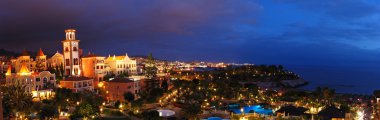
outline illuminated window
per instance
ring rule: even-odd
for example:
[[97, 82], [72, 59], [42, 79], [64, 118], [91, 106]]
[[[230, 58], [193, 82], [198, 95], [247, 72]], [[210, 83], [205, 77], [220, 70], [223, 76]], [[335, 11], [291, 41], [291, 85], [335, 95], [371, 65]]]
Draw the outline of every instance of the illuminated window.
[[78, 75], [78, 68], [74, 68], [74, 74], [77, 75]]
[[66, 69], [66, 75], [70, 75], [70, 69]]
[[43, 78], [43, 83], [47, 83], [47, 81], [48, 81], [46, 77]]
[[78, 63], [78, 58], [74, 58], [74, 65], [78, 65], [79, 61]]
[[66, 59], [65, 64], [66, 62], [66, 66], [70, 66], [70, 60], [68, 59]]

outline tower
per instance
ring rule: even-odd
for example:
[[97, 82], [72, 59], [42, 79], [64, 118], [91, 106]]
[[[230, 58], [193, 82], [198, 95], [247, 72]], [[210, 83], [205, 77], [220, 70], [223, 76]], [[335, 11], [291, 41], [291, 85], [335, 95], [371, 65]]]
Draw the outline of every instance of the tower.
[[40, 48], [36, 56], [36, 63], [35, 67], [36, 65], [36, 70], [40, 72], [46, 70], [47, 68], [46, 56], [42, 50], [41, 48]]
[[70, 76], [79, 76], [81, 72], [80, 67], [80, 61], [79, 54], [80, 56], [79, 44], [80, 40], [76, 40], [75, 35], [76, 30], [72, 29], [67, 29], [66, 31], [65, 29], [66, 36], [66, 40], [64, 40], [62, 41], [63, 47], [64, 65], [65, 71], [65, 75]]

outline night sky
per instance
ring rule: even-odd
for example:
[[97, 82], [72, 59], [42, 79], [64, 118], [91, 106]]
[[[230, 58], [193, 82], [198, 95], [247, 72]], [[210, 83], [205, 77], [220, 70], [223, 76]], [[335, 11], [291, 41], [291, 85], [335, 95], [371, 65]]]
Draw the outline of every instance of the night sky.
[[[71, 28], [77, 29], [77, 38], [81, 40], [81, 46], [86, 54], [89, 51], [102, 55], [114, 54], [145, 55], [151, 52], [158, 58], [172, 60], [197, 60], [208, 61], [245, 62], [261, 64], [283, 64], [296, 71], [310, 79], [326, 79], [317, 77], [345, 70], [352, 70], [356, 72], [348, 73], [344, 72], [338, 75], [341, 82], [352, 77], [344, 75], [358, 73], [354, 70], [368, 70], [358, 76], [358, 80], [367, 76], [369, 81], [380, 80], [380, 0], [374, 0], [186, 0], [163, 0], [95, 1], [85, 0], [81, 1], [71, 0], [60, 1], [44, 0], [33, 1], [27, 0], [2, 0], [0, 4], [0, 48], [19, 52], [25, 49], [36, 52], [41, 47], [47, 52], [53, 53], [62, 49], [60, 41], [64, 39], [64, 29]], [[311, 69], [304, 70], [305, 66], [310, 66], [319, 70], [304, 72]], [[338, 69], [324, 74], [321, 69], [332, 70], [328, 67]], [[317, 74], [310, 74], [317, 71]]]

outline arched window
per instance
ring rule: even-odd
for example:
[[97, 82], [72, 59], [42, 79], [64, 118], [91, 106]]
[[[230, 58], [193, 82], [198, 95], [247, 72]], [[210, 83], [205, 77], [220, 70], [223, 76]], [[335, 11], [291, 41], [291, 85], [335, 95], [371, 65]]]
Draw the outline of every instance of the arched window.
[[66, 66], [70, 66], [70, 60], [68, 59], [67, 58], [65, 64], [66, 62]]
[[78, 65], [79, 61], [78, 63], [78, 58], [74, 58], [74, 65]]
[[69, 52], [69, 48], [67, 47], [65, 47], [65, 52]]
[[43, 83], [47, 83], [48, 80], [45, 76], [43, 79]]
[[77, 47], [73, 47], [73, 51], [77, 51]]

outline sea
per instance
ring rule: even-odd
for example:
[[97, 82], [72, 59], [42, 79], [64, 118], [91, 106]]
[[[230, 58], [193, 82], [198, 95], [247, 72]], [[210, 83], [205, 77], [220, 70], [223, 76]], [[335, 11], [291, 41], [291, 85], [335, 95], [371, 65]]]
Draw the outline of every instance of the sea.
[[286, 65], [285, 68], [298, 74], [304, 79], [310, 83], [305, 86], [301, 87], [301, 89], [311, 90], [315, 90], [318, 86], [323, 87], [327, 87], [335, 89], [337, 93], [341, 93], [364, 94], [372, 94], [374, 90], [380, 90], [380, 67], [378, 66], [336, 66], [330, 65], [332, 66], [324, 65]]

